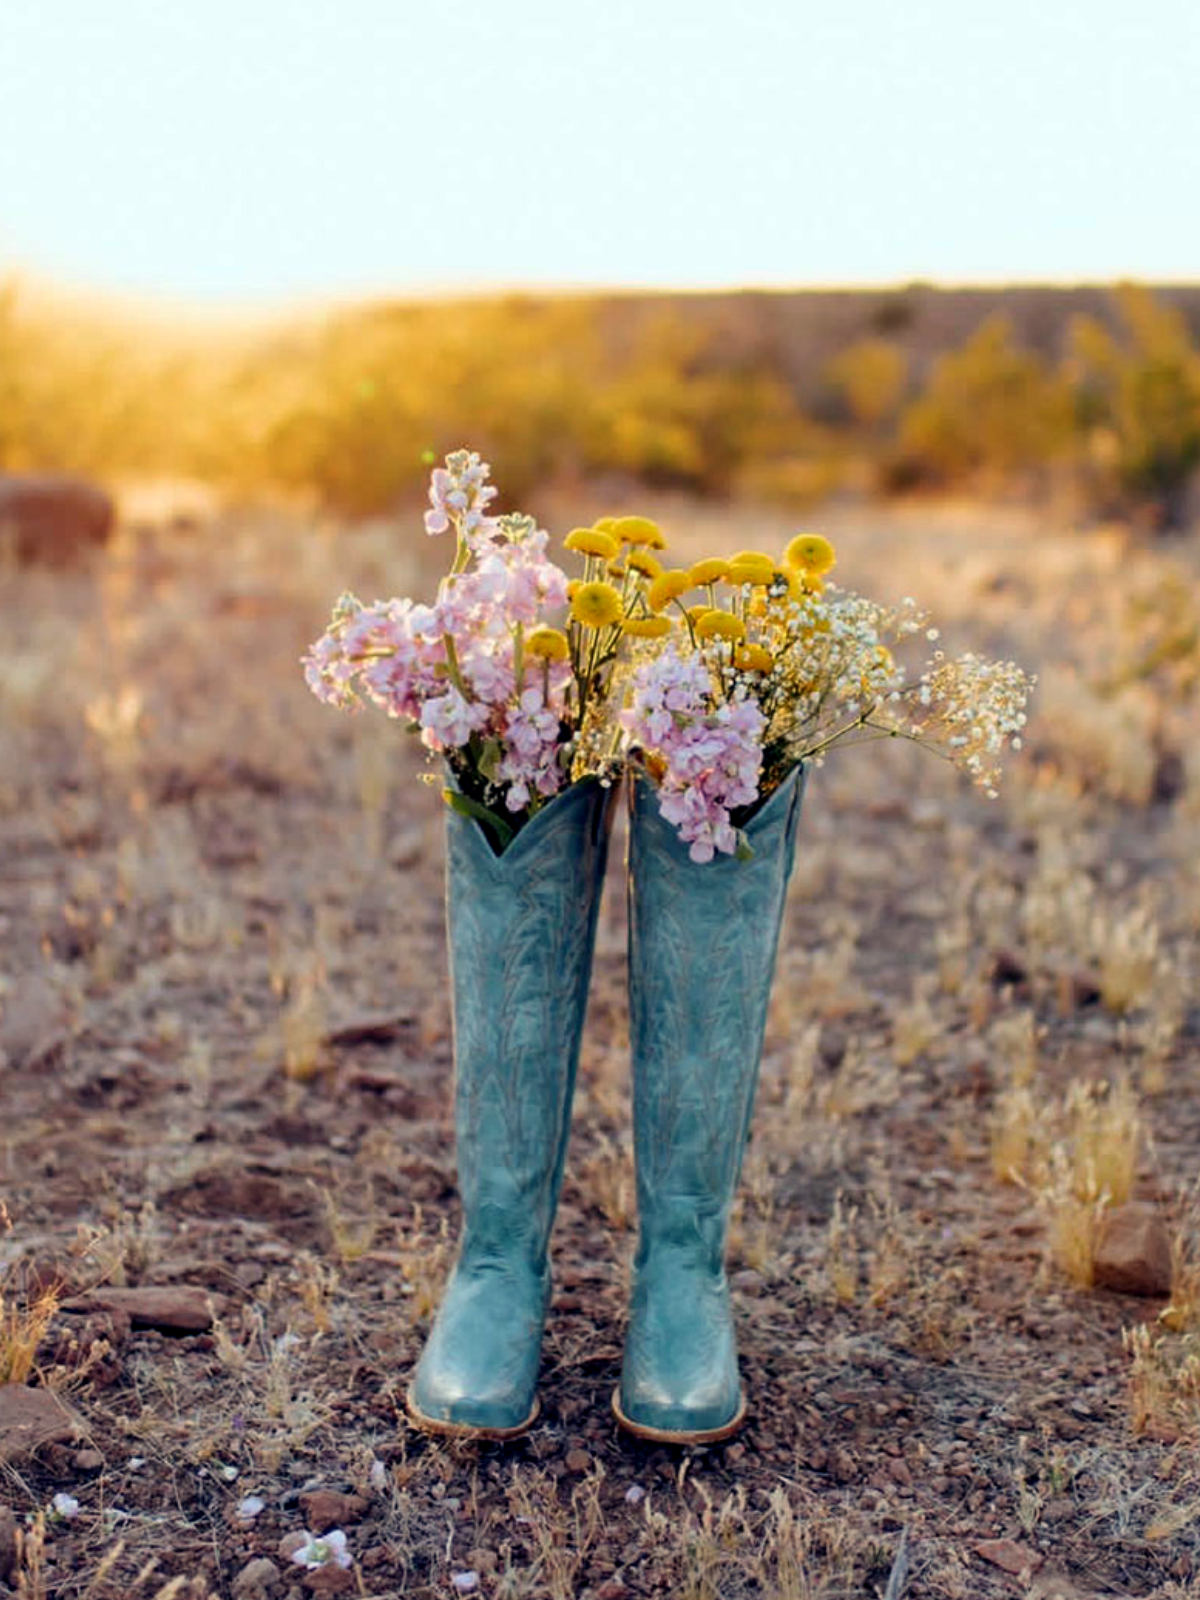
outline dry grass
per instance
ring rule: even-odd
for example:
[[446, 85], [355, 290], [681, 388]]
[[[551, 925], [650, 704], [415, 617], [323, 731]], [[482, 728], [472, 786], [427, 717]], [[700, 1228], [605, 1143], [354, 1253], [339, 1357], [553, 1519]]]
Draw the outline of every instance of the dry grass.
[[[341, 532], [230, 513], [192, 539], [127, 534], [92, 580], [17, 573], [0, 680], [0, 848], [16, 876], [0, 875], [0, 1045], [8, 1054], [0, 1184], [14, 1215], [3, 1249], [4, 1343], [80, 1408], [105, 1466], [78, 1469], [75, 1448], [20, 1466], [2, 1496], [35, 1519], [61, 1488], [80, 1498], [79, 1518], [28, 1527], [22, 1581], [46, 1600], [229, 1600], [240, 1568], [300, 1526], [305, 1485], [352, 1486], [369, 1505], [348, 1531], [363, 1594], [446, 1595], [454, 1574], [477, 1570], [481, 1596], [577, 1595], [619, 1582], [632, 1595], [844, 1597], [884, 1593], [901, 1529], [910, 1528], [912, 1593], [994, 1600], [1009, 1582], [972, 1552], [983, 1537], [1020, 1536], [1084, 1592], [1183, 1593], [1195, 1576], [1184, 1448], [1195, 1430], [1196, 1225], [1186, 1197], [1172, 1215], [1176, 1276], [1170, 1305], [1121, 1341], [1138, 1308], [1086, 1292], [1095, 1218], [1129, 1194], [1163, 1200], [1190, 1178], [1200, 1117], [1192, 1081], [1200, 880], [1195, 871], [1199, 770], [1170, 804], [1146, 801], [1125, 736], [1099, 743], [1047, 725], [990, 809], [912, 751], [853, 756], [812, 775], [767, 1036], [758, 1116], [731, 1227], [731, 1267], [752, 1419], [739, 1441], [705, 1450], [660, 1452], [619, 1438], [609, 1420], [636, 1212], [630, 1121], [620, 838], [615, 840], [559, 1225], [539, 1427], [506, 1450], [426, 1441], [403, 1423], [403, 1389], [452, 1260], [455, 1217], [438, 819], [394, 728], [338, 718], [305, 699], [295, 661], [343, 585], [378, 594], [422, 589], [424, 550], [387, 525]], [[846, 581], [895, 583], [938, 605], [961, 637], [1098, 684], [1119, 573], [1157, 556], [963, 508], [828, 516]], [[57, 1259], [84, 1285], [197, 1282], [226, 1298], [211, 1334], [177, 1341], [72, 1320], [17, 1293], [30, 1260]], [[654, 506], [684, 554], [748, 543], [747, 516], [679, 501]], [[340, 1025], [384, 1017], [380, 1034], [338, 1043]], [[1158, 759], [1173, 723], [1138, 723]], [[791, 524], [769, 515], [754, 521], [773, 548]], [[266, 1501], [255, 1520], [236, 1515], [245, 1494]], [[1168, 704], [1156, 679], [1136, 691]]]

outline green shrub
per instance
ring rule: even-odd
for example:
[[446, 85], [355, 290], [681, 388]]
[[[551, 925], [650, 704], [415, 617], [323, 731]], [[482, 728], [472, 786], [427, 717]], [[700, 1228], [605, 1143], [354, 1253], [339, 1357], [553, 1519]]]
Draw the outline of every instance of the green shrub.
[[1175, 308], [1162, 305], [1143, 287], [1127, 284], [1116, 290], [1121, 327], [1116, 334], [1091, 317], [1077, 317], [1070, 326], [1067, 375], [1072, 387], [1081, 446], [1081, 472], [1092, 498], [1105, 511], [1126, 512], [1143, 506], [1160, 525], [1173, 526], [1182, 520], [1189, 482], [1200, 461], [1200, 355], [1192, 343], [1185, 320]]
[[901, 416], [895, 450], [886, 468], [892, 485], [925, 484], [940, 486], [965, 483], [987, 488], [1038, 473], [1068, 450], [1071, 422], [1070, 396], [1064, 383], [1034, 354], [1017, 347], [1008, 319], [998, 315], [987, 318], [963, 346], [936, 359], [928, 383]]

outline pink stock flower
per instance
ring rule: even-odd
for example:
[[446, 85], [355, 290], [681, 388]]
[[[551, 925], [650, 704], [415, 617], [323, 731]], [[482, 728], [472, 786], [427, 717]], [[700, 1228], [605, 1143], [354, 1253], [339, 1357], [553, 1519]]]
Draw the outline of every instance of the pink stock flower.
[[755, 700], [746, 698], [713, 705], [713, 678], [700, 656], [679, 657], [669, 646], [661, 655], [636, 670], [632, 705], [620, 718], [632, 741], [660, 759], [666, 768], [659, 786], [659, 813], [677, 829], [693, 861], [708, 862], [716, 852], [731, 854], [737, 850], [737, 834], [729, 818], [732, 810], [756, 800], [762, 759], [763, 713]]
[[485, 508], [495, 497], [497, 490], [486, 483], [491, 468], [474, 452], [459, 450], [448, 455], [446, 467], [433, 470], [428, 494], [432, 508], [425, 513], [424, 524], [429, 536], [444, 533], [452, 526], [472, 545], [489, 538], [496, 526], [495, 520], [484, 516]]
[[527, 806], [534, 790], [544, 798], [556, 793], [564, 781], [564, 773], [558, 758], [561, 740], [560, 712], [553, 708], [553, 691], [550, 704], [546, 703], [541, 686], [523, 690], [517, 706], [507, 712], [504, 731], [507, 747], [498, 771], [498, 778], [509, 785], [505, 803], [508, 810], [517, 811]]

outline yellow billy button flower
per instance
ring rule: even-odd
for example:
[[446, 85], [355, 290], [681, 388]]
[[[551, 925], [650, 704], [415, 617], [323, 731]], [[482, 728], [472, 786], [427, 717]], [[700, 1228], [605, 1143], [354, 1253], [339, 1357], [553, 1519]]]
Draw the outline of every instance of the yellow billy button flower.
[[566, 536], [563, 542], [565, 548], [579, 554], [599, 557], [605, 560], [610, 560], [618, 554], [619, 543], [611, 534], [600, 529], [579, 527], [573, 530]]
[[569, 579], [567, 585], [567, 595], [568, 601], [573, 600], [575, 595], [582, 584], [583, 580], [579, 579]]
[[736, 554], [728, 563], [728, 581], [736, 585], [749, 584], [765, 586], [770, 583], [777, 569], [775, 560], [762, 552], [747, 551]]
[[743, 640], [746, 634], [745, 624], [742, 620], [725, 611], [717, 609], [705, 609], [694, 623], [696, 637], [703, 639], [719, 638], [736, 642]]
[[729, 562], [721, 558], [706, 558], [692, 565], [688, 574], [691, 587], [701, 587], [724, 581], [728, 578]]
[[757, 643], [745, 642], [734, 651], [733, 665], [741, 670], [768, 673], [772, 670], [775, 661], [769, 650]]
[[531, 631], [525, 639], [524, 646], [527, 655], [551, 661], [562, 661], [568, 659], [570, 651], [569, 643], [566, 635], [557, 629], [540, 625]]
[[571, 598], [571, 618], [587, 628], [599, 629], [619, 622], [622, 616], [622, 604], [620, 592], [610, 584], [600, 581], [582, 583]]
[[672, 632], [672, 624], [668, 618], [658, 615], [646, 617], [626, 617], [622, 623], [623, 634], [638, 638], [661, 638]]
[[666, 547], [666, 542], [657, 524], [650, 519], [638, 516], [627, 516], [613, 519], [604, 519], [607, 530], [625, 544], [646, 546], [653, 549], [662, 549]]
[[626, 553], [625, 562], [628, 567], [640, 573], [647, 578], [654, 579], [660, 576], [663, 570], [660, 562], [646, 550], [638, 548], [632, 548]]
[[683, 569], [667, 569], [654, 578], [648, 587], [646, 597], [651, 609], [657, 612], [662, 610], [673, 601], [678, 599], [694, 585], [690, 573]]
[[595, 519], [592, 526], [596, 530], [608, 533], [615, 537], [614, 531], [614, 526], [618, 519], [611, 516], [606, 516]]
[[801, 569], [804, 573], [817, 577], [824, 575], [835, 565], [836, 559], [834, 548], [830, 542], [821, 535], [809, 533], [802, 533], [795, 536], [786, 547], [783, 560], [791, 567]]

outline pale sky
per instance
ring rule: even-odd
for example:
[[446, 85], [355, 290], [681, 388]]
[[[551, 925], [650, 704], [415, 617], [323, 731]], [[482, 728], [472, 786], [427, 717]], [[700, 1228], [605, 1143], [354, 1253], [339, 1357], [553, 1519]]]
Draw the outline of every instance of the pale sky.
[[877, 282], [1200, 278], [1200, 0], [535, 0], [0, 0], [0, 275], [16, 268], [67, 284], [213, 304], [506, 285], [699, 287]]

